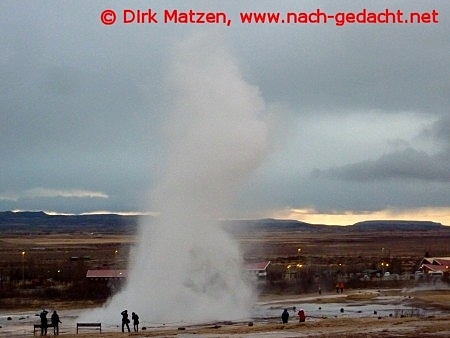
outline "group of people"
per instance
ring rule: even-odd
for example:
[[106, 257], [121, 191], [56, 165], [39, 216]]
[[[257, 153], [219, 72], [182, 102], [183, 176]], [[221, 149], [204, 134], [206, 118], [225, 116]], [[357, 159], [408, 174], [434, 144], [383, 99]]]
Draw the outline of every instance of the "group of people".
[[[41, 328], [41, 336], [47, 335], [48, 323], [47, 314], [49, 313], [44, 308], [40, 314]], [[61, 323], [59, 316], [54, 309], [51, 319], [51, 324], [54, 329], [54, 335], [59, 335], [59, 323]], [[129, 311], [125, 310], [121, 312], [122, 318], [122, 333], [126, 325], [128, 332], [131, 332], [129, 326], [130, 320], [128, 317], [128, 312]], [[139, 316], [133, 311], [131, 318], [133, 322], [133, 326], [134, 332], [138, 332], [139, 320]]]
[[[41, 325], [41, 335], [47, 335], [48, 321], [47, 316], [48, 312], [44, 308], [40, 314]], [[53, 326], [54, 330], [54, 335], [59, 335], [59, 323], [63, 323], [60, 320], [59, 316], [56, 311], [55, 309], [51, 317], [51, 325]]]
[[[130, 332], [130, 328], [129, 326], [130, 320], [128, 317], [128, 312], [129, 311], [125, 310], [121, 312], [122, 318], [122, 332], [124, 332], [125, 325], [127, 328], [128, 332]], [[138, 332], [139, 320], [139, 316], [134, 312], [132, 312], [132, 314], [131, 318], [133, 322], [133, 326], [134, 332]]]
[[[47, 317], [48, 311], [44, 310], [40, 313], [41, 325], [41, 335], [47, 335], [48, 321]], [[54, 329], [54, 335], [59, 335], [59, 323], [61, 323], [59, 316], [55, 309], [51, 317], [51, 323]], [[122, 332], [124, 332], [125, 326], [129, 332], [131, 332], [129, 325], [130, 321], [127, 309], [121, 312], [122, 318]], [[131, 320], [133, 321], [133, 326], [134, 332], [138, 332], [139, 322], [139, 316], [134, 312], [132, 312]], [[284, 310], [281, 316], [283, 324], [288, 323], [289, 318], [289, 314], [288, 309], [284, 309]], [[304, 310], [300, 309], [297, 315], [299, 318], [299, 322], [305, 322], [306, 316]], [[294, 306], [294, 313], [296, 309]]]
[[338, 282], [336, 285], [336, 293], [339, 293], [339, 290], [342, 294], [344, 291], [344, 283], [342, 282]]
[[[289, 314], [288, 309], [284, 309], [284, 310], [281, 316], [282, 322], [283, 324], [287, 324], [289, 319]], [[298, 318], [299, 318], [299, 322], [305, 322], [306, 318], [305, 311], [302, 309], [300, 309], [297, 314]], [[296, 308], [297, 307], [293, 307], [293, 310], [295, 314]]]

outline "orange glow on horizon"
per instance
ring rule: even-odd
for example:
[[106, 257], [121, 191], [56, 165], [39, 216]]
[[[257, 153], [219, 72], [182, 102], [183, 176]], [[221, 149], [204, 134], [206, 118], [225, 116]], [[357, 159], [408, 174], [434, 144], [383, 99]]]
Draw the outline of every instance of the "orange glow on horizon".
[[445, 207], [441, 208], [425, 208], [398, 210], [399, 209], [389, 209], [378, 211], [357, 212], [351, 211], [331, 213], [322, 213], [318, 212], [313, 209], [289, 209], [272, 213], [272, 217], [278, 219], [291, 219], [305, 222], [313, 224], [340, 225], [351, 225], [358, 222], [376, 220], [392, 220], [415, 221], [430, 221], [440, 223], [444, 225], [450, 225], [450, 207]]

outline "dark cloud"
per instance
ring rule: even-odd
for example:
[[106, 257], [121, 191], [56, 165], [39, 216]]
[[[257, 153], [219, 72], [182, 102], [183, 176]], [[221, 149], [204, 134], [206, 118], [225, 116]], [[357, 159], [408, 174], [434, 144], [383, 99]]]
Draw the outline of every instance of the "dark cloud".
[[445, 146], [450, 147], [450, 110], [449, 113], [438, 120], [431, 126], [423, 131], [422, 137], [430, 138], [438, 142], [443, 144]]
[[358, 181], [362, 182], [373, 181], [380, 181], [400, 179], [415, 179], [429, 181], [439, 181], [445, 183], [450, 182], [450, 154], [440, 153], [436, 155], [430, 155], [424, 152], [409, 148], [404, 150], [384, 155], [376, 160], [369, 160], [326, 170], [315, 170], [312, 175], [318, 177], [323, 176], [348, 181]]

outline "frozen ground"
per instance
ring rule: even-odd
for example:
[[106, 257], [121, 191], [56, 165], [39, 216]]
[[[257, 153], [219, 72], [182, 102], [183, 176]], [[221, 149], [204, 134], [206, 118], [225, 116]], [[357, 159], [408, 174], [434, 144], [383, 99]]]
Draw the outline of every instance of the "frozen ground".
[[[398, 318], [431, 318], [438, 319], [442, 316], [449, 315], [444, 310], [434, 307], [417, 305], [410, 293], [400, 290], [384, 290], [380, 292], [376, 290], [365, 290], [363, 291], [352, 291], [342, 294], [331, 293], [320, 295], [300, 295], [296, 297], [274, 297], [256, 303], [252, 310], [251, 318], [244, 318], [238, 323], [194, 323], [179, 322], [165, 323], [156, 323], [142, 317], [140, 326], [148, 328], [141, 333], [146, 336], [153, 331], [163, 332], [185, 326], [187, 332], [176, 332], [177, 337], [211, 337], [224, 335], [223, 333], [213, 332], [201, 333], [205, 329], [218, 326], [232, 330], [234, 326], [239, 326], [248, 331], [247, 323], [251, 321], [256, 326], [260, 327], [264, 325], [270, 330], [266, 332], [262, 331], [250, 333], [245, 333], [245, 337], [301, 337], [304, 333], [297, 331], [279, 330], [281, 313], [286, 307], [290, 314], [290, 325], [297, 323], [296, 313], [301, 308], [305, 310], [307, 317], [307, 325], [314, 327], [325, 326], [325, 319], [337, 319], [342, 323], [348, 322], [349, 319], [358, 319], [374, 321], [373, 331], [377, 331], [376, 320], [383, 318], [393, 319]], [[33, 324], [39, 323], [39, 313], [42, 309], [36, 309], [32, 311], [8, 311], [0, 310], [0, 337], [30, 337], [33, 333]], [[60, 335], [72, 335], [76, 333], [76, 326], [77, 318], [85, 310], [79, 309], [58, 311], [61, 318]], [[102, 323], [102, 335], [120, 332], [120, 312], [117, 316], [117, 322]], [[53, 329], [49, 328], [49, 334], [53, 334]], [[192, 328], [196, 328], [196, 332], [189, 332]], [[276, 330], [270, 331], [272, 325]], [[46, 309], [51, 313], [53, 309]], [[93, 334], [92, 330], [89, 334]]]

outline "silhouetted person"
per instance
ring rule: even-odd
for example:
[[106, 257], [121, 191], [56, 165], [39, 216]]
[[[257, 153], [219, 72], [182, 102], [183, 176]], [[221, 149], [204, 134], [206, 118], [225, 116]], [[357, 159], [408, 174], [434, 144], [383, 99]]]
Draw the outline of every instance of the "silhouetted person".
[[289, 315], [287, 308], [286, 310], [285, 308], [281, 316], [283, 324], [284, 324], [288, 323]]
[[129, 328], [130, 319], [128, 318], [128, 314], [127, 310], [125, 310], [121, 312], [122, 318], [122, 332], [124, 332], [124, 331], [125, 324], [128, 330], [129, 333], [130, 331], [130, 326]]
[[47, 312], [44, 308], [40, 314], [41, 326], [41, 336], [43, 335], [47, 335], [47, 326], [48, 328], [47, 318], [48, 310]]
[[53, 326], [54, 330], [54, 335], [59, 335], [59, 323], [63, 323], [60, 320], [59, 316], [56, 311], [55, 309], [51, 317], [51, 322]]
[[139, 316], [134, 312], [132, 312], [132, 317], [134, 332], [138, 332], [139, 318]]

